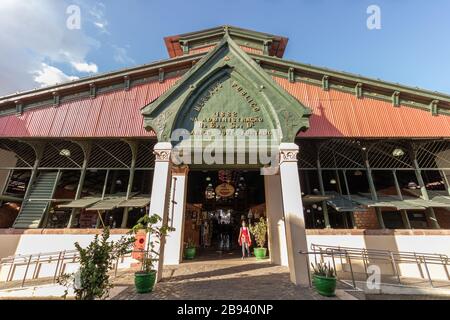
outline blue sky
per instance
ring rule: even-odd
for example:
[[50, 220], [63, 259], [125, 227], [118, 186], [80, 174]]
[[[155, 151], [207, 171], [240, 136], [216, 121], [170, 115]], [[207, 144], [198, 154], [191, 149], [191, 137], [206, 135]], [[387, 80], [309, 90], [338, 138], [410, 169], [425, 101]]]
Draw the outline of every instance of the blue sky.
[[[290, 37], [285, 58], [407, 85], [444, 92], [450, 94], [450, 40], [450, 1], [446, 0], [385, 0], [317, 0], [313, 1], [285, 0], [229, 0], [225, 1], [189, 0], [100, 0], [0, 0], [0, 28], [8, 31], [0, 33], [0, 94], [4, 94], [95, 74], [168, 58], [163, 41], [164, 36], [194, 31], [226, 24]], [[66, 9], [71, 3], [80, 7], [81, 30], [69, 30], [64, 26], [67, 19]], [[369, 30], [366, 25], [368, 5], [379, 5], [381, 12], [381, 30]]]

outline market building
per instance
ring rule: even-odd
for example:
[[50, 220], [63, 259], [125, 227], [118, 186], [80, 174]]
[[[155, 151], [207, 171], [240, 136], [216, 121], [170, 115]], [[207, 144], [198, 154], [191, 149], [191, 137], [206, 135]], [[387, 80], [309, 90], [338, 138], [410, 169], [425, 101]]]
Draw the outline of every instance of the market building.
[[190, 241], [202, 248], [205, 256], [234, 251], [237, 245], [237, 232], [241, 220], [253, 222], [264, 216], [269, 223], [268, 244], [270, 258], [273, 263], [289, 266], [292, 282], [299, 284], [307, 283], [305, 256], [297, 254], [313, 243], [449, 254], [450, 216], [450, 96], [282, 59], [289, 39], [285, 37], [226, 26], [164, 38], [170, 59], [38, 89], [0, 97], [0, 258], [9, 255], [70, 249], [75, 241], [87, 241], [104, 225], [109, 225], [117, 236], [125, 234], [143, 214], [158, 213], [175, 229], [161, 247], [164, 264], [181, 264], [184, 243]]

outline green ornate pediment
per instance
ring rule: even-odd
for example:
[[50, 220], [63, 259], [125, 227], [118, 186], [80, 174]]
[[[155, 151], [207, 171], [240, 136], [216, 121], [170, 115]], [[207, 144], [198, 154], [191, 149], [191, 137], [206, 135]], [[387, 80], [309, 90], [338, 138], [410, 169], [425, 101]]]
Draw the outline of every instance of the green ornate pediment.
[[157, 99], [142, 109], [145, 128], [155, 130], [159, 141], [171, 142], [172, 132], [177, 129], [183, 129], [195, 136], [207, 135], [210, 130], [225, 135], [234, 130], [250, 131], [272, 137], [271, 132], [278, 131], [277, 138], [280, 142], [293, 142], [298, 132], [308, 128], [310, 111], [283, 89], [226, 34], [222, 41], [209, 53], [204, 57], [169, 90]]

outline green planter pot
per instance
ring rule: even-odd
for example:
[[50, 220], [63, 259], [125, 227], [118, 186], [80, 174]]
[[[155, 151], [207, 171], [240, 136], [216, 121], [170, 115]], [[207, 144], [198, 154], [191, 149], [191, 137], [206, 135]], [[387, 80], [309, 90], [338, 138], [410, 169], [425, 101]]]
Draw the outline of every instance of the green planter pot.
[[328, 297], [335, 296], [336, 284], [336, 278], [331, 278], [317, 275], [313, 275], [313, 284], [319, 294], [323, 295]]
[[154, 287], [156, 278], [156, 271], [152, 271], [149, 273], [143, 272], [139, 272], [135, 273], [135, 282], [136, 292], [139, 293], [147, 293], [152, 291]]
[[257, 260], [261, 260], [266, 259], [267, 249], [265, 248], [254, 248], [254, 254]]
[[194, 247], [188, 247], [190, 248], [186, 248], [184, 253], [185, 259], [189, 259], [190, 260], [195, 258], [196, 252], [196, 248]]

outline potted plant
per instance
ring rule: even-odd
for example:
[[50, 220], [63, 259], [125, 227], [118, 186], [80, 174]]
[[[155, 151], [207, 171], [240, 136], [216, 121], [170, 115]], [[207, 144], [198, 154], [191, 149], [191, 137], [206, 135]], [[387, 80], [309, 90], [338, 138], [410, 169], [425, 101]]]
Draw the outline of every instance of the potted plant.
[[114, 269], [115, 263], [121, 257], [130, 251], [134, 238], [123, 237], [117, 241], [110, 241], [110, 231], [108, 227], [104, 227], [101, 237], [95, 235], [94, 239], [88, 246], [84, 248], [77, 242], [74, 244], [79, 254], [79, 270], [75, 273], [61, 275], [57, 280], [58, 284], [65, 286], [66, 288], [63, 298], [67, 297], [69, 290], [73, 288], [76, 300], [85, 300], [104, 299], [108, 297], [110, 289], [114, 286], [110, 282], [110, 271]]
[[327, 264], [323, 262], [320, 262], [315, 265], [311, 263], [313, 272], [313, 284], [316, 289], [318, 293], [324, 296], [334, 296], [336, 287], [336, 272], [334, 268], [330, 266], [330, 263]]
[[185, 248], [184, 255], [185, 259], [187, 259], [191, 260], [195, 258], [196, 252], [196, 247], [194, 241], [190, 238], [189, 238]]
[[159, 259], [159, 253], [155, 247], [161, 243], [161, 239], [166, 236], [169, 231], [173, 231], [175, 229], [161, 223], [162, 219], [159, 215], [155, 214], [150, 216], [146, 215], [138, 220], [136, 225], [132, 228], [131, 232], [135, 234], [140, 233], [145, 233], [147, 238], [147, 242], [145, 250], [143, 250], [140, 256], [140, 262], [141, 270], [135, 273], [135, 285], [137, 293], [147, 293], [153, 290], [156, 280], [156, 275], [157, 271], [155, 270], [154, 265]]
[[266, 242], [267, 226], [266, 220], [262, 217], [261, 216], [260, 220], [253, 225], [249, 225], [249, 229], [251, 233], [254, 237], [258, 247], [254, 248], [254, 254], [257, 260], [261, 260], [266, 258], [267, 253], [267, 249], [264, 247]]

